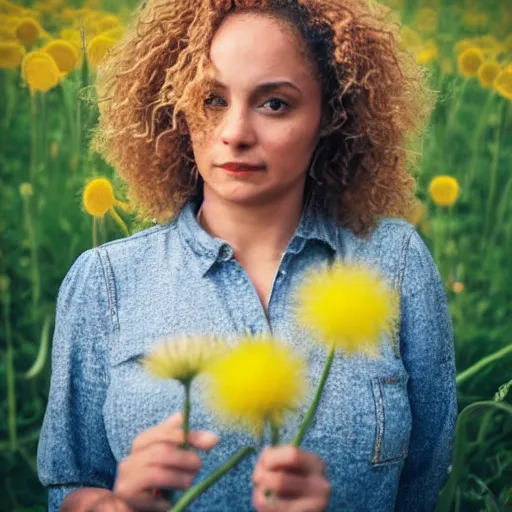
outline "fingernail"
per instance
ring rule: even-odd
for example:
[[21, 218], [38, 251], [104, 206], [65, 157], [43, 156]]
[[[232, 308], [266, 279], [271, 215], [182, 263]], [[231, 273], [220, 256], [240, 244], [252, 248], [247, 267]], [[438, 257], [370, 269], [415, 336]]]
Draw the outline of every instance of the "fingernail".
[[203, 432], [202, 435], [203, 440], [210, 443], [218, 443], [220, 439], [219, 436], [212, 432]]
[[182, 412], [178, 412], [168, 417], [164, 420], [164, 423], [170, 423], [175, 422], [177, 418], [183, 419], [182, 418]]

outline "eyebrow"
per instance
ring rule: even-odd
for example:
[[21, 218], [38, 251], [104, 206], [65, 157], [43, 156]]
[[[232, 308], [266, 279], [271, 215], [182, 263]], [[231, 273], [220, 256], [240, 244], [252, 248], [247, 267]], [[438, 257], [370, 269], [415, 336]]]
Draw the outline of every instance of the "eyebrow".
[[[253, 96], [259, 93], [265, 93], [270, 92], [277, 89], [285, 87], [294, 89], [296, 91], [301, 95], [303, 94], [298, 87], [291, 82], [287, 81], [275, 81], [271, 82], [267, 82], [257, 85], [255, 89], [251, 95]], [[212, 79], [211, 84], [213, 87], [217, 87], [223, 89], [229, 88], [224, 84], [216, 79]]]

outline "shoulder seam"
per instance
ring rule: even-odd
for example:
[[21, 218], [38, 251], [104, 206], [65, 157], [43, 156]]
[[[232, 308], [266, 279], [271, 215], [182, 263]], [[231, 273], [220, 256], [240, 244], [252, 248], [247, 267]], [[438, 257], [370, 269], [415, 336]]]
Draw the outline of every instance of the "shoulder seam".
[[398, 291], [400, 291], [402, 286], [403, 277], [405, 273], [405, 269], [407, 261], [407, 255], [411, 240], [415, 230], [414, 226], [411, 226], [405, 233], [403, 237], [401, 249], [398, 264], [398, 271], [395, 286]]
[[160, 232], [166, 229], [175, 229], [177, 224], [173, 221], [166, 225], [154, 226], [145, 230], [130, 236], [111, 241], [101, 245], [98, 249], [100, 248], [111, 247], [111, 246], [130, 242], [130, 241], [150, 236]]
[[101, 266], [106, 288], [109, 307], [110, 318], [115, 331], [118, 333], [119, 329], [116, 298], [115, 295], [115, 281], [107, 251], [99, 247], [94, 251], [97, 255]]

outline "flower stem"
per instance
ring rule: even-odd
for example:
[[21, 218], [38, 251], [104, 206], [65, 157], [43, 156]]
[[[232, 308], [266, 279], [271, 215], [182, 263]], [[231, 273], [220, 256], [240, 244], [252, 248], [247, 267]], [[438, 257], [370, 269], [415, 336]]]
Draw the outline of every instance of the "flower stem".
[[111, 215], [117, 224], [119, 225], [125, 236], [129, 236], [128, 228], [122, 219], [112, 206], [112, 208], [109, 211]]
[[271, 432], [271, 442], [272, 446], [277, 446], [279, 443], [280, 438], [279, 431], [279, 427], [272, 421], [270, 422]]
[[5, 359], [5, 363], [7, 386], [8, 425], [9, 435], [9, 447], [12, 452], [16, 451], [17, 446], [16, 403], [15, 378], [13, 358], [12, 338], [10, 316], [10, 301], [9, 282], [6, 276], [0, 284], [1, 298], [3, 308], [3, 316], [6, 344]]
[[34, 180], [37, 170], [38, 146], [37, 123], [37, 105], [36, 101], [35, 92], [30, 92], [30, 111], [31, 115], [30, 148], [30, 182], [34, 182]]
[[489, 364], [495, 361], [500, 359], [510, 353], [512, 353], [512, 344], [509, 345], [501, 349], [496, 352], [485, 357], [481, 359], [471, 366], [456, 376], [456, 380], [457, 386], [461, 384], [477, 373], [483, 368]]
[[76, 111], [76, 142], [78, 150], [77, 160], [77, 168], [83, 170], [81, 166], [84, 165], [85, 158], [82, 154], [82, 151], [85, 146], [84, 133], [87, 128], [88, 120], [87, 113], [87, 106], [83, 97], [85, 91], [89, 84], [89, 67], [87, 53], [87, 48], [83, 24], [80, 27], [80, 32], [82, 47], [82, 53], [83, 57], [82, 66], [80, 72], [80, 80], [78, 85]]
[[478, 161], [478, 154], [481, 147], [482, 135], [488, 119], [490, 109], [493, 104], [493, 101], [497, 94], [495, 90], [491, 89], [488, 94], [487, 98], [480, 112], [476, 130], [475, 129], [472, 145], [473, 150], [471, 164], [469, 170], [465, 175], [465, 183], [463, 189], [469, 192], [469, 190], [474, 178], [474, 176]]
[[92, 241], [93, 247], [97, 247], [98, 245], [98, 220], [96, 216], [93, 216], [92, 233]]
[[173, 507], [168, 512], [180, 512], [185, 510], [187, 506], [221, 478], [225, 474], [241, 462], [245, 458], [255, 451], [254, 447], [247, 447], [242, 449], [238, 452], [230, 459], [203, 480], [199, 482], [187, 490]]
[[333, 345], [330, 352], [314, 398], [309, 408], [296, 437], [293, 443], [296, 448], [300, 446], [307, 431], [313, 419], [319, 404], [321, 396], [327, 380], [332, 364], [334, 358], [335, 350]]
[[23, 197], [23, 202], [25, 221], [28, 237], [30, 244], [31, 273], [32, 287], [32, 307], [33, 317], [35, 320], [37, 306], [39, 302], [41, 289], [39, 268], [38, 261], [38, 249], [35, 229], [30, 209], [29, 197]]
[[452, 126], [460, 107], [467, 86], [469, 82], [469, 78], [464, 78], [462, 84], [459, 89], [457, 98], [448, 115], [447, 123], [446, 125], [445, 134], [450, 132]]
[[492, 161], [489, 191], [486, 209], [482, 249], [487, 253], [487, 244], [488, 232], [490, 228], [490, 221], [492, 205], [493, 203], [497, 185], [497, 179], [499, 166], [500, 143], [503, 121], [503, 112], [505, 104], [506, 103], [502, 102], [498, 112], [498, 125], [496, 130], [494, 152]]
[[190, 426], [190, 393], [192, 381], [188, 380], [183, 383], [185, 389], [184, 408], [183, 416], [184, 416], [183, 426], [184, 436], [184, 442], [181, 448], [184, 449], [189, 449], [188, 438]]
[[47, 164], [48, 160], [48, 146], [47, 123], [47, 114], [46, 95], [42, 93], [38, 94], [40, 107], [40, 130], [39, 135], [41, 143], [40, 160], [40, 169], [46, 169]]

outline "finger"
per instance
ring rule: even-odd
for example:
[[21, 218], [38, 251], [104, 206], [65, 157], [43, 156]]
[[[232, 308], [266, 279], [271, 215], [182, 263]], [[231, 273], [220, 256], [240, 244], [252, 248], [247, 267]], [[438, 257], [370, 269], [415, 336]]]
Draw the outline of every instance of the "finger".
[[281, 469], [302, 474], [308, 474], [313, 473], [322, 475], [325, 474], [325, 465], [322, 459], [313, 453], [305, 451], [291, 445], [283, 445], [275, 447], [266, 447], [263, 451], [260, 457], [260, 461], [266, 470], [277, 470]]
[[[134, 454], [145, 449], [152, 444], [164, 442], [170, 443], [177, 446], [182, 445], [185, 441], [185, 436], [183, 430], [167, 425], [165, 423], [143, 432], [137, 436], [133, 442], [130, 454]], [[214, 433], [206, 431], [190, 431], [187, 440], [189, 445], [203, 451], [210, 451], [219, 441], [219, 437]]]
[[324, 512], [328, 507], [328, 500], [323, 499], [316, 497], [306, 497], [296, 500], [291, 500], [283, 506], [282, 511], [291, 512]]
[[315, 497], [287, 498], [274, 496], [269, 498], [262, 489], [256, 489], [253, 494], [253, 507], [259, 512], [324, 512], [328, 506], [328, 502], [325, 498]]
[[176, 445], [164, 442], [152, 444], [145, 449], [139, 451], [123, 460], [124, 465], [130, 466], [135, 465], [139, 467], [144, 467], [152, 465], [178, 469], [185, 472], [196, 473], [201, 469], [201, 460], [199, 456], [195, 451], [179, 449]]
[[270, 497], [265, 494], [265, 490], [261, 488], [255, 488], [253, 492], [253, 497], [252, 504], [257, 512], [288, 512], [290, 509], [290, 505], [296, 500], [285, 498], [280, 498], [274, 495], [270, 496]]
[[142, 470], [119, 473], [115, 486], [115, 493], [126, 498], [131, 498], [154, 488], [164, 488], [186, 490], [192, 485], [195, 475], [191, 473], [183, 472], [176, 469], [169, 469], [158, 466], [149, 466]]
[[107, 497], [103, 497], [86, 509], [86, 512], [136, 512], [134, 508], [126, 501], [110, 493]]
[[177, 428], [181, 428], [184, 420], [183, 412], [180, 411], [166, 418], [162, 423], [162, 424], [176, 427]]
[[306, 476], [287, 472], [281, 470], [277, 471], [262, 470], [254, 473], [253, 481], [256, 486], [269, 491], [281, 498], [292, 498], [306, 495], [311, 492], [309, 480]]
[[135, 509], [131, 507], [128, 503], [122, 500], [118, 499], [110, 499], [108, 500], [103, 500], [93, 505], [86, 509], [86, 512], [135, 512]]
[[145, 499], [141, 498], [133, 498], [126, 501], [132, 508], [138, 512], [166, 512], [173, 506], [170, 502], [163, 499], [153, 499], [149, 498]]

